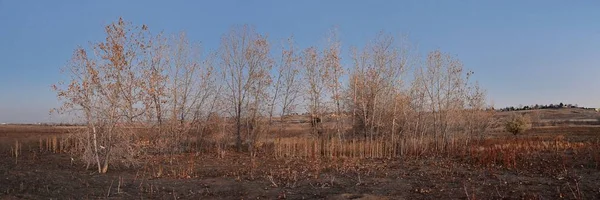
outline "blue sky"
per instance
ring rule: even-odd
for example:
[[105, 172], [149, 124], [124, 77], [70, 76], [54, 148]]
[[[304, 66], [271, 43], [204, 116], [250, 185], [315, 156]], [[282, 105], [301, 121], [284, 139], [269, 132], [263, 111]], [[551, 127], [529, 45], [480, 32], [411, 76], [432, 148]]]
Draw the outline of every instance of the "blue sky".
[[413, 44], [417, 45], [419, 53], [423, 55], [432, 50], [438, 49], [456, 56], [464, 62], [466, 68], [475, 71], [475, 77], [488, 92], [488, 97], [496, 107], [511, 105], [545, 104], [562, 102], [591, 107], [600, 107], [600, 1], [469, 1], [465, 0], [447, 1], [317, 1], [313, 0], [291, 1], [167, 1], [14, 1], [0, 0], [0, 122], [28, 122], [51, 121], [48, 111], [58, 105], [54, 92], [49, 89], [51, 85], [62, 79], [59, 68], [64, 66], [77, 46], [104, 39], [103, 27], [122, 16], [125, 20], [138, 24], [147, 24], [153, 32], [164, 31], [170, 33], [185, 31], [192, 41], [201, 42], [205, 50], [217, 49], [221, 36], [234, 25], [252, 24], [258, 32], [268, 34], [271, 40], [279, 41], [293, 34], [299, 47], [318, 44], [323, 41], [329, 29], [337, 26], [344, 49], [353, 46], [359, 47], [382, 31], [394, 34], [407, 34]]

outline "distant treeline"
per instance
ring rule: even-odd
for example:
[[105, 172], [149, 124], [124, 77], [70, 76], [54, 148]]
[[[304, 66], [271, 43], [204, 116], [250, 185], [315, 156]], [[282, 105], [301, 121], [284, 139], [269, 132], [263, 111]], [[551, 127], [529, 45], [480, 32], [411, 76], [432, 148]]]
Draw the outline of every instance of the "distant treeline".
[[553, 109], [570, 108], [592, 109], [591, 110], [596, 109], [594, 108], [579, 107], [577, 104], [565, 104], [561, 102], [562, 103], [557, 104], [541, 105], [537, 104], [524, 106], [520, 105], [517, 107], [512, 106], [498, 109], [497, 110], [502, 112], [505, 111], [512, 111], [529, 110], [548, 109]]
[[32, 126], [85, 126], [85, 124], [81, 123], [69, 123], [61, 122], [59, 123], [0, 123], [0, 125], [15, 125]]

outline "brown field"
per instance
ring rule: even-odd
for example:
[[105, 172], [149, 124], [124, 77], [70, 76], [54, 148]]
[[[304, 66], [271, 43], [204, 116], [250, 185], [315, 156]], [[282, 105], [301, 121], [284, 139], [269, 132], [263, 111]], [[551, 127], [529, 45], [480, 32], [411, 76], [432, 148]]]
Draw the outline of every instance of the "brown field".
[[[286, 123], [282, 134], [273, 129], [273, 135], [264, 137], [263, 151], [254, 157], [232, 151], [223, 153], [197, 152], [148, 157], [136, 167], [113, 168], [106, 174], [99, 174], [93, 169], [86, 170], [84, 164], [68, 152], [73, 142], [66, 137], [75, 127], [0, 125], [0, 199], [7, 199], [174, 199], [600, 199], [600, 126], [597, 121], [584, 119], [598, 119], [598, 114], [590, 110], [562, 109], [524, 112], [536, 112], [532, 129], [519, 137], [500, 131], [500, 127], [493, 127], [494, 132], [465, 151], [449, 153], [444, 156], [416, 152], [400, 158], [395, 151], [409, 151], [383, 140], [367, 141], [350, 140], [341, 144], [333, 140], [318, 140], [305, 136], [309, 127], [307, 123]], [[509, 113], [497, 113], [496, 118], [502, 118]], [[326, 146], [322, 152], [315, 146]]]

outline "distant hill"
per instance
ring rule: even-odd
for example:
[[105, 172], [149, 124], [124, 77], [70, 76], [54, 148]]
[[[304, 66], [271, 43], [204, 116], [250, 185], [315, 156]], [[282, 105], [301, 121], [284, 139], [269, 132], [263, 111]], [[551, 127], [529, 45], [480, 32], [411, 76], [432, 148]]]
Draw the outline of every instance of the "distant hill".
[[496, 113], [496, 117], [500, 119], [510, 115], [514, 113], [519, 113], [529, 115], [532, 121], [533, 127], [540, 126], [547, 126], [570, 125], [600, 125], [600, 112], [598, 112], [594, 109], [586, 108], [581, 108], [577, 107], [575, 108], [566, 108], [544, 109], [521, 110], [498, 112]]

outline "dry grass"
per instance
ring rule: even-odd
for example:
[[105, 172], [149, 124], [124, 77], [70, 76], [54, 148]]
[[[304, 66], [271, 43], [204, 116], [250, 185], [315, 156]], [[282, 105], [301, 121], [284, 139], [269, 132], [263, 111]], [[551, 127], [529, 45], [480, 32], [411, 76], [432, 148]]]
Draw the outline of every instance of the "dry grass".
[[[141, 195], [156, 198], [171, 198], [175, 194], [171, 187], [164, 188], [162, 181], [172, 183], [176, 191], [179, 186], [187, 188], [176, 193], [177, 197], [185, 197], [188, 187], [197, 195], [207, 195], [202, 198], [226, 198], [231, 192], [218, 192], [222, 186], [224, 190], [246, 191], [237, 187], [216, 185], [206, 182], [199, 185], [189, 186], [184, 183], [216, 178], [230, 180], [232, 184], [244, 185], [257, 184], [256, 189], [263, 191], [291, 191], [295, 193], [279, 192], [269, 193], [268, 198], [286, 195], [290, 198], [300, 198], [298, 191], [335, 191], [352, 194], [362, 190], [374, 190], [377, 195], [394, 196], [396, 190], [412, 199], [417, 198], [444, 196], [454, 198], [505, 198], [520, 197], [528, 199], [582, 198], [594, 196], [592, 178], [579, 178], [589, 172], [597, 171], [600, 158], [600, 144], [595, 140], [573, 140], [568, 136], [537, 133], [518, 137], [492, 137], [480, 141], [474, 140], [466, 144], [460, 140], [451, 140], [446, 149], [437, 149], [430, 139], [397, 139], [395, 145], [390, 145], [391, 141], [381, 138], [372, 140], [348, 139], [341, 142], [336, 138], [322, 140], [318, 138], [303, 137], [287, 137], [263, 143], [261, 152], [255, 157], [248, 156], [248, 152], [236, 153], [232, 144], [226, 145], [226, 154], [221, 156], [215, 153], [207, 142], [205, 149], [183, 153], [143, 155], [139, 159], [144, 161], [139, 167], [133, 168], [116, 167], [111, 173], [94, 178], [108, 177], [96, 197], [123, 198]], [[81, 173], [88, 177], [91, 172], [81, 169], [81, 160], [69, 161], [68, 157], [57, 164], [48, 161], [77, 150], [78, 141], [64, 135], [56, 135], [32, 141], [17, 141], [23, 151], [19, 156], [18, 167], [28, 167], [33, 163], [48, 167], [62, 166], [61, 170], [71, 173]], [[14, 194], [20, 191], [19, 182], [11, 183], [15, 186], [9, 192]], [[40, 158], [26, 160], [31, 152], [36, 152]], [[525, 184], [546, 184], [550, 179], [553, 186], [533, 186]], [[539, 176], [551, 178], [535, 181], [531, 176]], [[16, 147], [15, 140], [11, 140], [11, 146]], [[518, 176], [514, 180], [506, 176]], [[318, 198], [329, 198], [328, 194]], [[129, 180], [122, 180], [122, 176]], [[201, 186], [198, 190], [192, 189]]]
[[[483, 140], [465, 140], [461, 138], [452, 138], [443, 149], [432, 140], [427, 138], [400, 138], [393, 141], [389, 138], [382, 137], [371, 140], [367, 139], [350, 139], [340, 140], [336, 137], [322, 138], [308, 136], [284, 137], [273, 138], [258, 142], [256, 146], [259, 159], [266, 156], [281, 160], [297, 159], [304, 160], [333, 159], [418, 159], [424, 157], [435, 157], [458, 158], [472, 164], [488, 167], [501, 167], [509, 169], [527, 168], [532, 158], [550, 157], [554, 159], [553, 165], [560, 169], [563, 161], [574, 154], [581, 156], [585, 155], [589, 165], [595, 168], [600, 167], [600, 140], [574, 140], [562, 135], [550, 135], [544, 131], [543, 134], [535, 134], [517, 137], [509, 136], [487, 138]], [[225, 138], [219, 138], [217, 133], [215, 140], [199, 140], [191, 137], [185, 139], [190, 141], [179, 144], [186, 145], [183, 149], [187, 149], [189, 153], [164, 155], [171, 160], [180, 160], [177, 164], [178, 168], [161, 172], [157, 169], [153, 170], [156, 177], [166, 174], [176, 177], [193, 177], [194, 162], [190, 154], [199, 155], [206, 154], [221, 158], [233, 154], [233, 143]], [[82, 141], [64, 134], [37, 138], [38, 153], [62, 153], [79, 154], [82, 146]], [[137, 146], [148, 152], [162, 140], [152, 141], [145, 137], [139, 137]], [[17, 163], [23, 147], [22, 142], [14, 140], [10, 147], [10, 154]], [[148, 154], [148, 156], [138, 157], [142, 160], [150, 158], [160, 154]], [[159, 161], [145, 161], [146, 165], [158, 165]], [[187, 162], [176, 158], [180, 155], [187, 155]], [[302, 130], [298, 127], [293, 127], [297, 132]]]
[[[591, 153], [600, 151], [600, 149], [597, 142], [574, 142], [566, 140], [564, 136], [556, 136], [551, 138], [545, 137], [506, 138], [500, 138], [488, 139], [471, 148], [469, 154], [464, 157], [476, 164], [489, 167], [496, 166], [500, 166], [508, 168], [527, 168], [531, 160], [541, 155], [547, 155], [552, 157], [565, 158], [566, 155], [573, 154]], [[592, 161], [597, 163], [598, 166], [598, 160]], [[548, 164], [557, 164], [556, 163], [546, 163]]]

